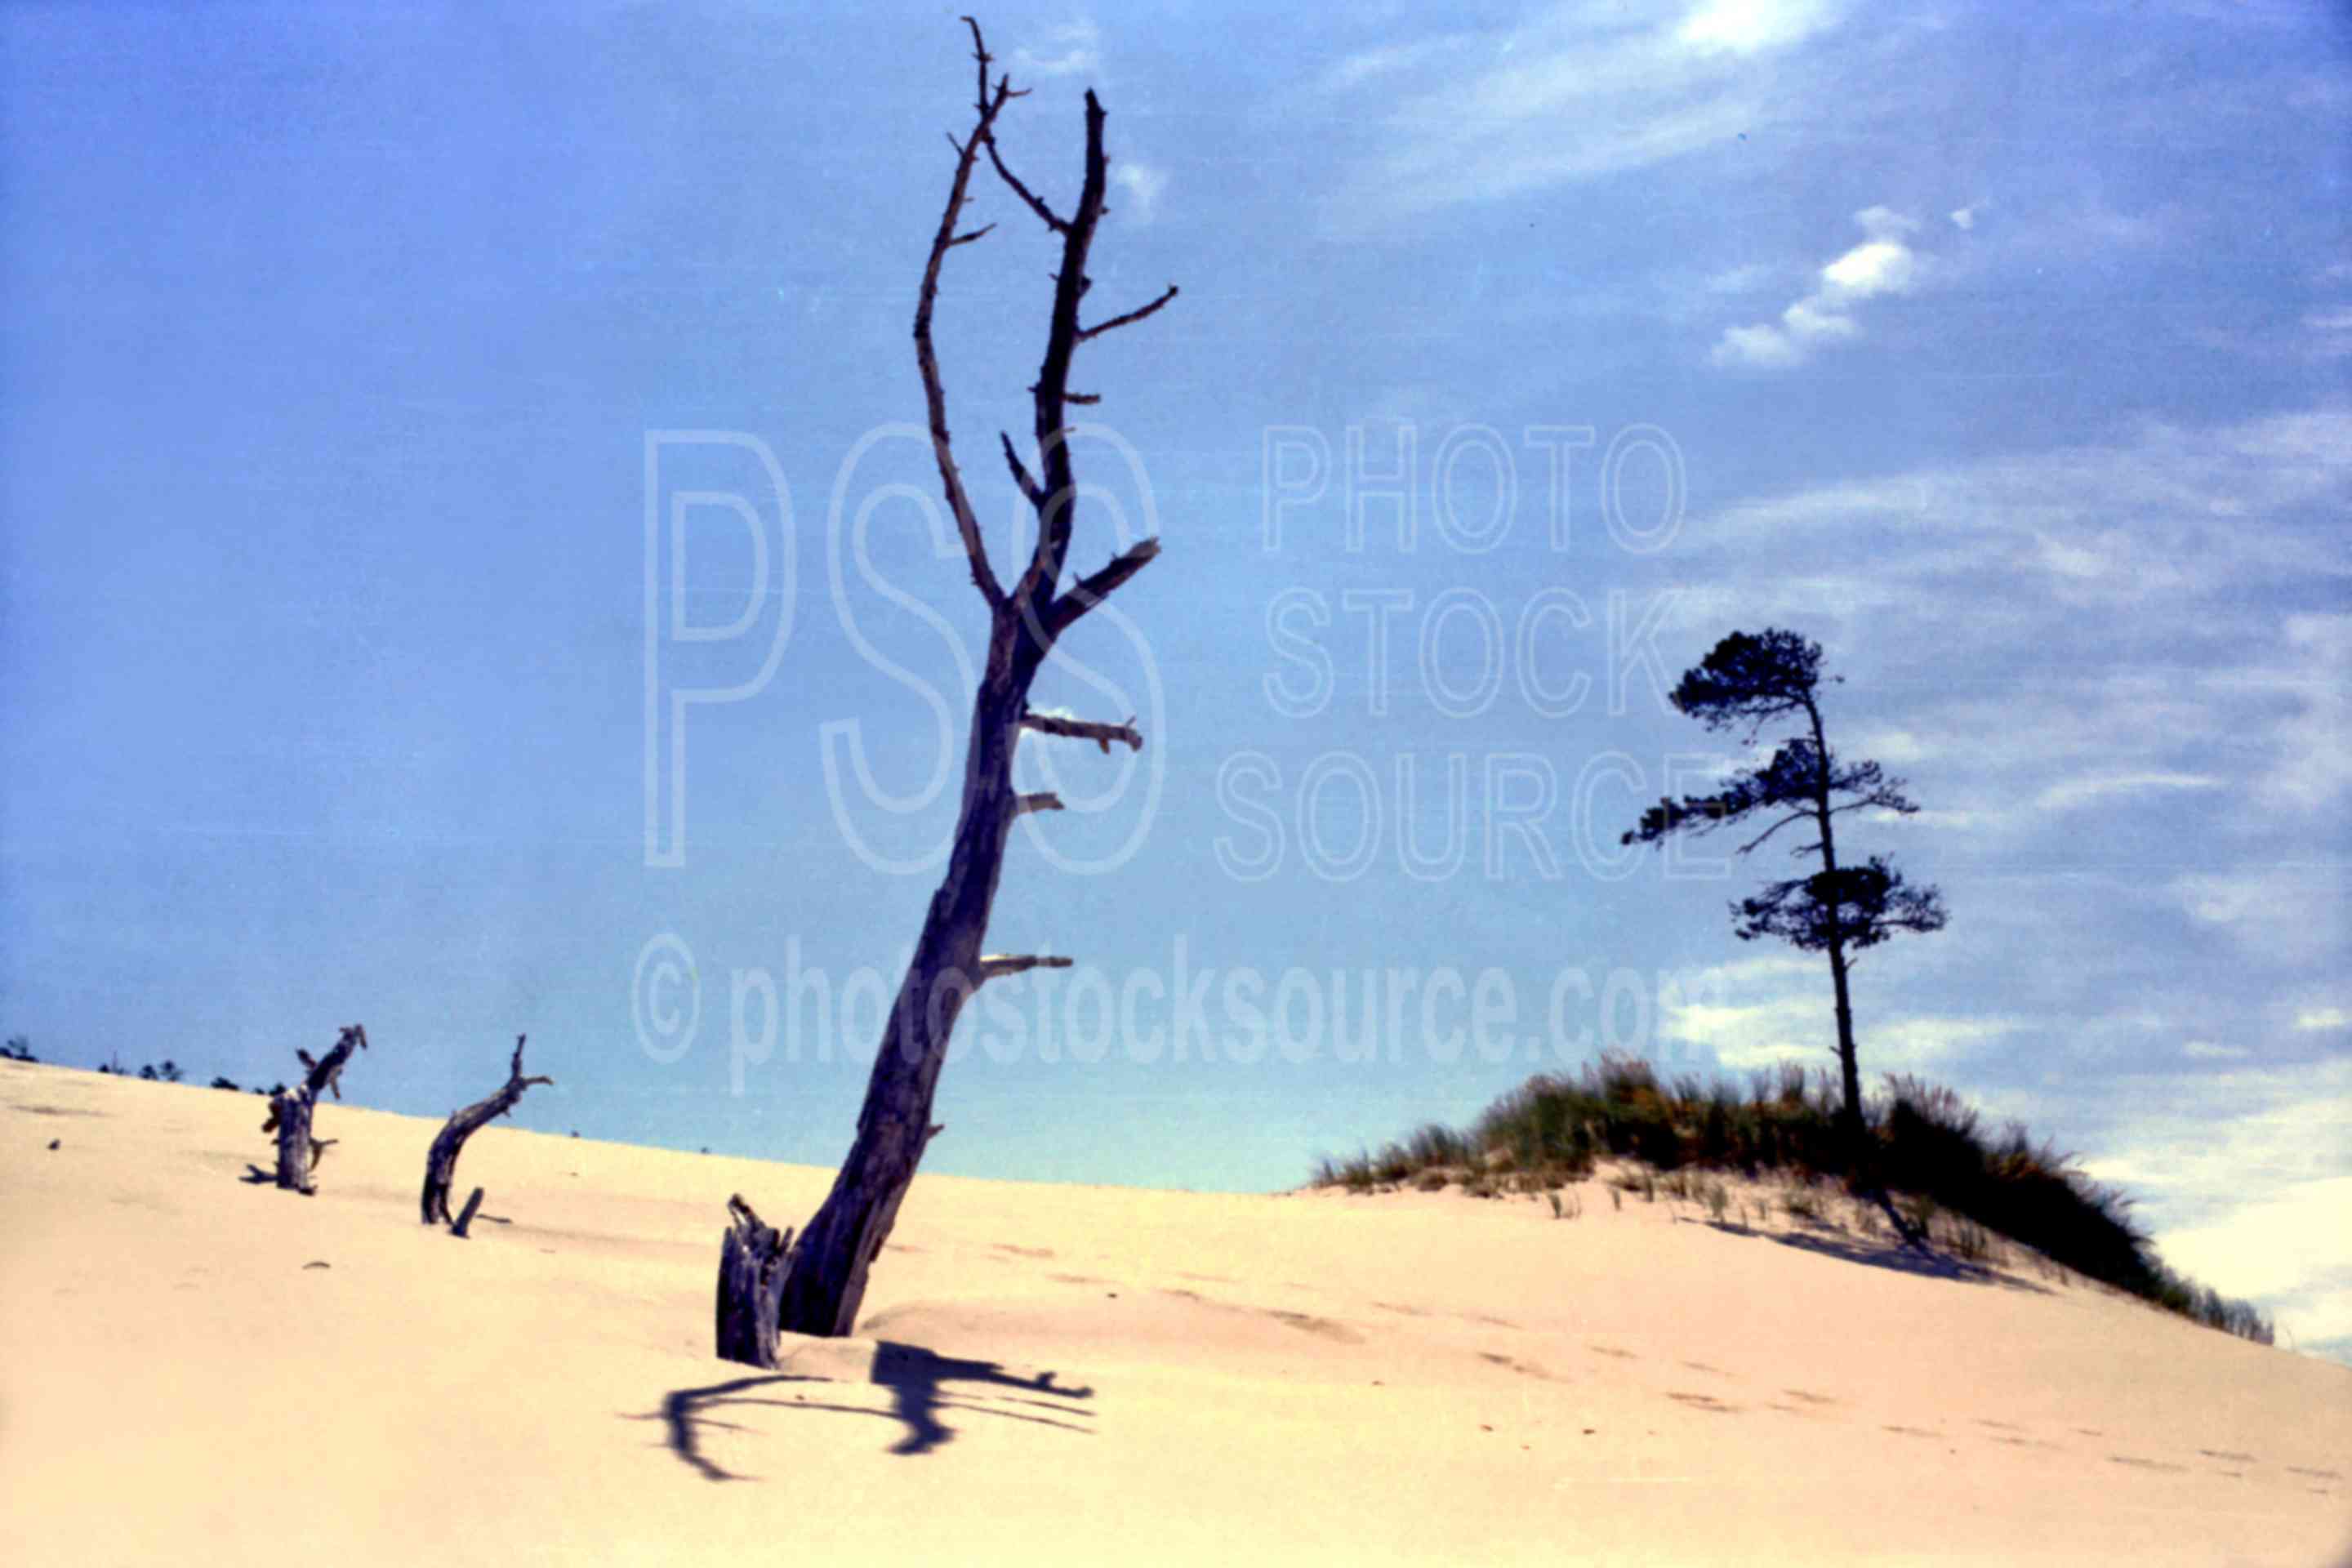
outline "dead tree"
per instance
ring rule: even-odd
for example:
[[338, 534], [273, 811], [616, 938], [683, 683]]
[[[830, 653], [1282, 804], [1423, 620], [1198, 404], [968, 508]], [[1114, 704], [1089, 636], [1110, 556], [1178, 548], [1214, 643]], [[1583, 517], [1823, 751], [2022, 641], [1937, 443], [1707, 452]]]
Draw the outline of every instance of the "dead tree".
[[[1066, 212], [1057, 210], [1007, 167], [993, 135], [999, 115], [1021, 92], [996, 78], [977, 24], [968, 18], [977, 66], [976, 122], [955, 151], [954, 173], [919, 286], [912, 332], [938, 475], [991, 625], [987, 662], [973, 699], [962, 795], [950, 859], [886, 1024], [851, 1149], [828, 1195], [796, 1242], [761, 1223], [741, 1205], [727, 1235], [719, 1296], [719, 1354], [756, 1365], [772, 1365], [777, 1331], [831, 1337], [851, 1331], [869, 1276], [935, 1128], [930, 1118], [938, 1078], [959, 1012], [983, 983], [1032, 968], [1067, 965], [1067, 957], [983, 955], [982, 947], [1013, 822], [1025, 812], [1062, 808], [1051, 793], [1019, 794], [1013, 786], [1013, 758], [1022, 731], [1141, 749], [1142, 736], [1132, 725], [1033, 714], [1027, 701], [1034, 678], [1060, 637], [1158, 555], [1159, 541], [1147, 537], [1091, 574], [1060, 585], [1072, 542], [1076, 494], [1066, 409], [1097, 399], [1070, 388], [1072, 363], [1080, 345], [1153, 315], [1178, 294], [1174, 286], [1141, 307], [1088, 323], [1081, 321], [1090, 249], [1106, 206], [1105, 112], [1091, 89], [1085, 96], [1085, 153], [1080, 194]], [[982, 156], [1061, 249], [1042, 364], [1032, 387], [1035, 468], [1004, 435], [1000, 445], [1013, 481], [1037, 519], [1036, 539], [1026, 563], [1008, 588], [993, 570], [951, 444], [931, 324], [941, 270], [950, 250], [975, 242], [995, 226], [958, 229], [976, 165]]]
[[335, 1046], [322, 1058], [315, 1059], [306, 1051], [297, 1050], [298, 1058], [307, 1070], [302, 1083], [293, 1089], [280, 1089], [271, 1097], [269, 1115], [260, 1130], [277, 1136], [276, 1186], [310, 1194], [315, 1191], [312, 1177], [318, 1161], [335, 1140], [318, 1140], [311, 1133], [312, 1115], [322, 1089], [340, 1100], [340, 1074], [353, 1053], [368, 1045], [363, 1028], [356, 1024], [343, 1028]]
[[434, 1141], [428, 1153], [421, 1198], [422, 1220], [426, 1226], [443, 1222], [453, 1223], [448, 1200], [458, 1159], [466, 1142], [484, 1125], [509, 1112], [529, 1087], [539, 1084], [553, 1085], [551, 1077], [523, 1077], [522, 1061], [525, 1036], [518, 1035], [507, 1082], [488, 1097], [452, 1113]]

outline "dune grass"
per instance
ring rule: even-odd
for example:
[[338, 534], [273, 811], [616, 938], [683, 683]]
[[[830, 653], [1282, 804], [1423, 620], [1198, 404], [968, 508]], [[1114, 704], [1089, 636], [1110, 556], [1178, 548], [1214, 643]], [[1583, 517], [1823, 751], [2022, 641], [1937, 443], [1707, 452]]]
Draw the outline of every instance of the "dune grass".
[[[1751, 1076], [1745, 1085], [1685, 1073], [1667, 1082], [1641, 1059], [1607, 1055], [1574, 1075], [1539, 1075], [1498, 1099], [1462, 1131], [1429, 1122], [1402, 1140], [1347, 1159], [1318, 1160], [1312, 1184], [1369, 1193], [1411, 1184], [1428, 1192], [1453, 1182], [1478, 1197], [1555, 1190], [1591, 1175], [1602, 1154], [1632, 1163], [1616, 1184], [1651, 1202], [1660, 1194], [1704, 1204], [1720, 1223], [1727, 1196], [1691, 1173], [1711, 1170], [1844, 1180], [1850, 1192], [1863, 1185], [1839, 1140], [1835, 1080], [1789, 1063]], [[1944, 1214], [1943, 1244], [1972, 1261], [1990, 1254], [1994, 1235], [2034, 1249], [2052, 1262], [2215, 1329], [2268, 1345], [2274, 1326], [2248, 1303], [2229, 1300], [2165, 1267], [2130, 1215], [2130, 1197], [2084, 1174], [2072, 1156], [2013, 1121], [1995, 1135], [1953, 1089], [1899, 1074], [1864, 1106], [1877, 1176], [1921, 1224]], [[1793, 1219], [1819, 1216], [1818, 1200], [1800, 1185], [1781, 1204]]]

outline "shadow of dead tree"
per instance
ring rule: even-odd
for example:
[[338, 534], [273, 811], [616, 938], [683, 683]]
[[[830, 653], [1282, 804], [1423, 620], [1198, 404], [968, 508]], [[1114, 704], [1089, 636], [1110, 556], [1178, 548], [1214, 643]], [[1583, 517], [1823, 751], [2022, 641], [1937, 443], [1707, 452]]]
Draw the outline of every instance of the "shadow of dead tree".
[[[1067, 1402], [1093, 1398], [1091, 1387], [1064, 1387], [1050, 1370], [1030, 1378], [1007, 1373], [997, 1363], [943, 1356], [922, 1347], [886, 1341], [877, 1344], [868, 1383], [891, 1390], [891, 1409], [886, 1410], [812, 1399], [799, 1393], [789, 1398], [761, 1396], [761, 1391], [793, 1384], [842, 1387], [835, 1380], [814, 1375], [773, 1373], [746, 1376], [706, 1386], [673, 1390], [664, 1396], [659, 1411], [627, 1418], [664, 1422], [666, 1444], [679, 1460], [710, 1481], [756, 1479], [727, 1470], [703, 1452], [699, 1436], [706, 1426], [733, 1432], [747, 1429], [712, 1413], [732, 1406], [757, 1405], [793, 1411], [889, 1417], [906, 1429], [888, 1452], [904, 1456], [925, 1454], [953, 1439], [957, 1432], [939, 1416], [946, 1409], [1026, 1422], [1092, 1436], [1092, 1429], [1081, 1423], [1088, 1412]], [[1016, 1404], [1049, 1415], [1006, 1408]]]

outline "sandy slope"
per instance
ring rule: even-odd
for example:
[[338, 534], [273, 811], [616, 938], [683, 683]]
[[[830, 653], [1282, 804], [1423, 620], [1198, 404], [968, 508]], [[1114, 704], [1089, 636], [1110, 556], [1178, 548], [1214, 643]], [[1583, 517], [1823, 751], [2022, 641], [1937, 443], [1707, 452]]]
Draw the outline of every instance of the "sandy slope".
[[763, 1376], [709, 1358], [710, 1292], [725, 1196], [740, 1188], [772, 1219], [798, 1222], [822, 1194], [827, 1173], [492, 1130], [475, 1139], [458, 1174], [491, 1194], [471, 1242], [419, 1226], [414, 1203], [433, 1123], [329, 1105], [321, 1195], [307, 1200], [237, 1179], [267, 1149], [256, 1099], [0, 1063], [0, 1561], [22, 1564], [305, 1560], [336, 1563], [1127, 1561], [2331, 1563], [2352, 1540], [2352, 1371], [2252, 1346], [2032, 1271], [1990, 1284], [1917, 1276], [1780, 1229], [1741, 1237], [1588, 1186], [1582, 1217], [1558, 1223], [1546, 1205], [1439, 1195], [1237, 1197], [925, 1179], [910, 1197], [856, 1341], [799, 1342], [787, 1373]]

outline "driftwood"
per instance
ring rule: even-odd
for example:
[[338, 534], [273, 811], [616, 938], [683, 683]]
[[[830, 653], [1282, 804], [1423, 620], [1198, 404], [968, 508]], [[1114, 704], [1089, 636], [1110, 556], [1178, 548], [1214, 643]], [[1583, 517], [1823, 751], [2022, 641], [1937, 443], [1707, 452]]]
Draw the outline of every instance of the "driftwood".
[[270, 1098], [270, 1111], [260, 1131], [277, 1135], [276, 1186], [310, 1194], [315, 1192], [313, 1175], [319, 1161], [336, 1140], [317, 1140], [311, 1133], [312, 1118], [321, 1089], [340, 1100], [340, 1074], [354, 1052], [368, 1046], [363, 1028], [356, 1024], [343, 1028], [335, 1046], [321, 1058], [315, 1059], [306, 1051], [297, 1050], [298, 1058], [307, 1071], [301, 1084], [292, 1089], [280, 1089]]
[[[854, 1142], [829, 1194], [793, 1246], [734, 1199], [719, 1280], [719, 1354], [757, 1366], [773, 1366], [778, 1331], [826, 1337], [851, 1332], [868, 1279], [936, 1126], [930, 1121], [937, 1083], [958, 1014], [982, 983], [1034, 968], [1067, 966], [1067, 957], [982, 954], [1012, 825], [1023, 814], [1062, 807], [1050, 791], [1024, 795], [1013, 787], [1013, 756], [1023, 733], [1141, 749], [1133, 721], [1111, 724], [1033, 711], [1027, 700], [1034, 677], [1062, 635], [1158, 556], [1159, 541], [1148, 537], [1064, 587], [1079, 489], [1073, 472], [1068, 407], [1099, 401], [1069, 386], [1073, 360], [1080, 344], [1150, 318], [1177, 296], [1173, 286], [1148, 303], [1088, 325], [1081, 321], [1090, 253], [1108, 188], [1103, 110], [1092, 90], [1085, 94], [1085, 148], [1080, 195], [1064, 213], [1009, 170], [992, 134], [1000, 113], [1020, 92], [995, 78], [978, 25], [967, 17], [979, 71], [974, 125], [955, 149], [954, 173], [919, 289], [913, 334], [939, 479], [991, 623], [986, 666], [974, 695], [961, 802], [948, 867], [931, 902], [877, 1050]], [[1032, 386], [1035, 468], [1005, 435], [999, 441], [1007, 469], [1038, 524], [1029, 560], [1008, 587], [992, 566], [952, 447], [931, 320], [949, 252], [979, 240], [993, 226], [958, 229], [977, 162], [983, 153], [1007, 187], [1045, 226], [1060, 251], [1043, 362]]]
[[517, 1036], [507, 1082], [488, 1097], [452, 1113], [433, 1142], [428, 1153], [421, 1197], [421, 1218], [425, 1225], [451, 1221], [448, 1199], [458, 1159], [466, 1142], [483, 1126], [511, 1110], [528, 1087], [554, 1082], [545, 1076], [524, 1077], [521, 1068], [525, 1036]]

